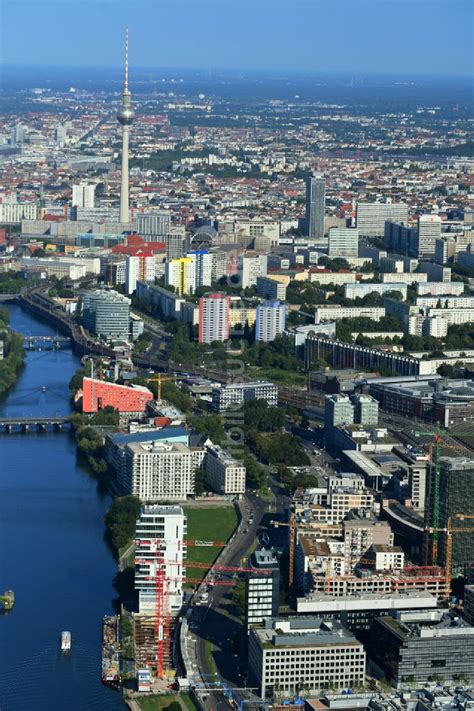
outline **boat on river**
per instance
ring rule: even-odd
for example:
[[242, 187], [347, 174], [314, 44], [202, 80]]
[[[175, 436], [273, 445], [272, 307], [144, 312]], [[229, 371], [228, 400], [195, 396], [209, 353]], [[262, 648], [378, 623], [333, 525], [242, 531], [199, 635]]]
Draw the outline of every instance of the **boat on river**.
[[61, 634], [61, 651], [64, 652], [69, 651], [71, 648], [72, 639], [71, 638], [71, 633], [68, 631], [63, 631]]

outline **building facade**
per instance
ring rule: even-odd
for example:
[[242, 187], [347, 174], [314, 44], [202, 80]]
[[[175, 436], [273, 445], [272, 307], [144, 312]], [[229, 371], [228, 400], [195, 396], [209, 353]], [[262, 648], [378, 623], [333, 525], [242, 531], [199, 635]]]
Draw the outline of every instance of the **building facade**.
[[212, 293], [200, 298], [199, 303], [199, 343], [211, 343], [215, 341], [226, 341], [229, 337], [229, 321], [230, 297], [223, 293]]
[[246, 473], [246, 468], [239, 461], [235, 459], [227, 452], [217, 445], [213, 445], [207, 449], [203, 464], [205, 475], [205, 480], [209, 487], [215, 492], [222, 495], [240, 495], [245, 493]]
[[335, 620], [322, 621], [319, 617], [290, 617], [288, 618], [269, 618], [265, 619], [263, 628], [252, 627], [250, 631], [249, 646], [249, 666], [250, 678], [258, 684], [261, 698], [273, 698], [275, 694], [286, 696], [294, 696], [303, 691], [311, 693], [330, 688], [337, 690], [351, 688], [364, 682], [366, 657], [363, 645], [347, 630]]
[[186, 555], [185, 538], [187, 531], [187, 523], [183, 510], [180, 506], [164, 505], [149, 505], [142, 508], [136, 524], [135, 571], [135, 588], [139, 593], [139, 614], [156, 614], [157, 585], [161, 576], [166, 580], [168, 610], [172, 616], [178, 614], [182, 606], [182, 588], [185, 576], [185, 567]]
[[305, 220], [306, 226], [306, 232], [309, 238], [315, 240], [324, 238], [325, 195], [325, 177], [323, 173], [313, 173], [306, 178], [306, 216]]
[[256, 313], [255, 340], [269, 342], [275, 340], [276, 336], [282, 334], [285, 329], [286, 317], [286, 306], [278, 301], [266, 301], [261, 305], [257, 306]]

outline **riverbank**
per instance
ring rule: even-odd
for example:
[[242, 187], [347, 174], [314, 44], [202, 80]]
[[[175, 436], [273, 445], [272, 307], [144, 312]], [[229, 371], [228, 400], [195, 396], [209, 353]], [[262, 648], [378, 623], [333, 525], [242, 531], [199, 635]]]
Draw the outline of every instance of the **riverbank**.
[[0, 361], [0, 401], [16, 383], [24, 365], [25, 353], [23, 342], [23, 336], [10, 329], [10, 319], [8, 309], [0, 306], [0, 350], [3, 354], [3, 358]]
[[[11, 588], [15, 594], [15, 607], [11, 613], [0, 616], [0, 649], [5, 650], [0, 668], [1, 711], [16, 711], [20, 708], [33, 708], [37, 711], [66, 708], [70, 711], [122, 711], [126, 708], [121, 695], [101, 684], [102, 618], [117, 612], [117, 595], [113, 586], [116, 564], [112, 551], [104, 537], [103, 518], [112, 500], [77, 461], [75, 441], [70, 433], [50, 432], [2, 435], [0, 467], [0, 539], [6, 543], [2, 548], [2, 574], [5, 587]], [[0, 404], [1, 417], [32, 416], [69, 416], [71, 407], [68, 383], [79, 365], [79, 360], [70, 349], [25, 352], [25, 364], [14, 386]], [[31, 334], [55, 336], [56, 330], [13, 304], [9, 308], [12, 328], [24, 336]], [[73, 644], [68, 656], [60, 653], [61, 630], [71, 630]]]

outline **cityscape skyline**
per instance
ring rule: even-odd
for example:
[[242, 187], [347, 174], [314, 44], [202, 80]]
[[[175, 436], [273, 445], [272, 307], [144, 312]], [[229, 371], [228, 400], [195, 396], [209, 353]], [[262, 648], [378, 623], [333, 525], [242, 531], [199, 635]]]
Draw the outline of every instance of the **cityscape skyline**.
[[[441, 0], [429, 6], [434, 9], [449, 8], [450, 24], [456, 27], [456, 42], [444, 43], [443, 52], [438, 52], [430, 39], [442, 30], [443, 11], [427, 12], [427, 4], [422, 0], [410, 3], [410, 17], [407, 21], [405, 0], [383, 3], [366, 0], [356, 3], [340, 0], [314, 3], [281, 1], [273, 4], [271, 14], [266, 0], [251, 5], [245, 0], [234, 0], [218, 4], [212, 0], [198, 6], [185, 0], [179, 2], [180, 13], [179, 36], [166, 30], [176, 23], [176, 3], [164, 2], [151, 5], [149, 1], [114, 3], [114, 14], [108, 12], [110, 3], [85, 2], [86, 12], [78, 14], [75, 0], [61, 4], [62, 13], [57, 13], [57, 1], [50, 0], [40, 5], [26, 1], [14, 3], [7, 0], [2, 7], [2, 48], [0, 58], [2, 64], [29, 64], [59, 66], [119, 66], [121, 54], [119, 38], [125, 25], [129, 26], [131, 35], [141, 40], [134, 46], [131, 62], [135, 68], [145, 67], [282, 71], [369, 72], [375, 64], [379, 73], [405, 73], [428, 74], [471, 76], [473, 67], [472, 6], [464, 0], [447, 3]], [[54, 43], [44, 42], [41, 27], [56, 39]], [[403, 52], [395, 51], [403, 36]], [[105, 21], [109, 29], [105, 37], [103, 32]]]

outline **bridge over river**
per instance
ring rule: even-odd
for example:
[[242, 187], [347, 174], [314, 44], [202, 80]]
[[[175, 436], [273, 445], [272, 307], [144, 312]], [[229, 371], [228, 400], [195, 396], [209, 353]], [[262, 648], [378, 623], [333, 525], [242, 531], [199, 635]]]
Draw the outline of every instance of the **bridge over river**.
[[49, 416], [23, 417], [12, 417], [0, 418], [0, 433], [23, 432], [28, 432], [35, 431], [35, 432], [52, 430], [59, 431], [69, 425], [69, 416]]

